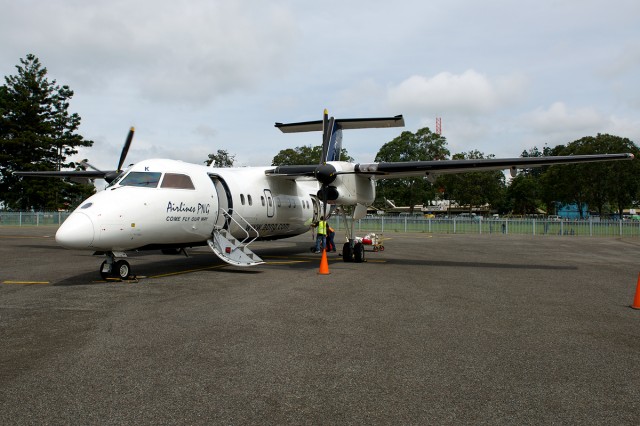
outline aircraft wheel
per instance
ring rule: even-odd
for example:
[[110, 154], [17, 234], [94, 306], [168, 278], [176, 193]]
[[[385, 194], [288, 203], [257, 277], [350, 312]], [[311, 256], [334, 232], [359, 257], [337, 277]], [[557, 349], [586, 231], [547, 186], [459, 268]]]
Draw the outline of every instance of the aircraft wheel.
[[114, 275], [123, 280], [127, 279], [129, 277], [130, 273], [130, 266], [128, 262], [124, 260], [120, 260], [115, 263], [115, 273]]
[[353, 254], [351, 248], [350, 242], [346, 242], [343, 247], [343, 261], [346, 262], [352, 262], [353, 260]]
[[362, 243], [356, 243], [354, 247], [354, 262], [359, 263], [364, 262], [365, 255], [364, 246]]
[[107, 261], [105, 259], [101, 265], [100, 270], [101, 271], [99, 271], [102, 278], [103, 279], [105, 280], [111, 277], [111, 271], [106, 270]]

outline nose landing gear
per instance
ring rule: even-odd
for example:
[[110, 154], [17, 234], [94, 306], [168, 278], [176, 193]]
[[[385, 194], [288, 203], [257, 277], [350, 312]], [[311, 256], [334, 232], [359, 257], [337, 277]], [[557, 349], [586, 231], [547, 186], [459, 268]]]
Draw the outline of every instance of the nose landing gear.
[[114, 278], [124, 280], [131, 278], [131, 271], [130, 264], [125, 260], [121, 259], [116, 261], [116, 257], [113, 252], [109, 252], [104, 254], [108, 257], [102, 264], [100, 268], [100, 274], [103, 279], [112, 279]]

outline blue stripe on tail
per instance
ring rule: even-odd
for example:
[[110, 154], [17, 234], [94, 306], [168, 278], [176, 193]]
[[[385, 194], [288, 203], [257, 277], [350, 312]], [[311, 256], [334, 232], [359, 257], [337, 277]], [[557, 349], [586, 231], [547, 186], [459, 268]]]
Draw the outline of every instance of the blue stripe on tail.
[[341, 153], [342, 147], [342, 129], [340, 128], [338, 123], [334, 123], [331, 133], [327, 150], [326, 162], [331, 161], [339, 161]]

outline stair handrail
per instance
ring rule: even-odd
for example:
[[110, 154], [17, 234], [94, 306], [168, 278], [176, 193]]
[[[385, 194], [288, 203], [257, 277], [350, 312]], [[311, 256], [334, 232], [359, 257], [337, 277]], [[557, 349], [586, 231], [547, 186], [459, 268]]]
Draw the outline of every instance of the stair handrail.
[[[233, 217], [226, 209], [220, 208], [224, 216], [228, 218], [232, 221], [241, 229], [245, 232], [246, 236], [243, 240], [239, 241], [241, 245], [246, 247], [253, 242], [259, 237], [259, 233], [256, 228], [251, 225], [245, 218], [236, 212], [234, 213], [252, 230], [256, 232], [256, 236], [252, 238], [246, 228], [240, 223], [235, 219]], [[222, 229], [221, 226], [217, 228]], [[250, 238], [251, 240], [247, 242]]]

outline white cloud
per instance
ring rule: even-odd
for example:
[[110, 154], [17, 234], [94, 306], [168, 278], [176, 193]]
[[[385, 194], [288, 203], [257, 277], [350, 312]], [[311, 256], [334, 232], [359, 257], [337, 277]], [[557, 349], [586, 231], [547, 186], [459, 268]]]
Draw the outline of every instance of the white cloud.
[[513, 103], [523, 96], [526, 90], [526, 79], [520, 75], [492, 78], [471, 69], [457, 75], [449, 72], [442, 72], [432, 77], [415, 75], [390, 88], [388, 92], [389, 104], [403, 110], [425, 115], [431, 115], [445, 112], [459, 114], [487, 114]]
[[565, 133], [569, 132], [582, 131], [586, 135], [595, 132], [601, 131], [609, 126], [609, 119], [604, 115], [591, 107], [586, 107], [573, 109], [569, 109], [563, 102], [555, 102], [548, 109], [539, 108], [532, 112], [523, 115], [522, 120], [523, 123], [537, 133], [546, 134]]
[[[16, 52], [16, 61], [30, 51], [39, 56], [48, 67], [54, 65], [58, 73], [73, 81], [76, 88], [99, 90], [105, 85], [124, 91], [129, 90], [151, 101], [183, 102], [200, 104], [223, 94], [254, 87], [256, 83], [281, 73], [287, 60], [287, 51], [295, 45], [297, 26], [289, 11], [275, 4], [246, 1], [223, 2], [202, 0], [186, 2], [164, 1], [135, 1], [117, 0], [106, 2], [27, 2], [13, 7], [13, 19], [2, 22], [13, 35], [11, 49]], [[37, 27], [38, 31], [26, 30]]]
[[385, 90], [371, 78], [367, 78], [360, 81], [353, 86], [340, 92], [338, 95], [338, 102], [341, 107], [347, 110], [356, 108], [360, 110], [363, 105], [368, 105], [370, 109], [373, 103], [376, 108], [380, 108], [382, 103], [384, 102]]
[[[435, 117], [442, 117], [444, 133], [453, 152], [476, 150], [510, 157], [533, 145], [566, 143], [586, 135], [605, 132], [628, 137], [640, 144], [638, 76], [640, 27], [636, 24], [640, 2], [616, 0], [606, 9], [596, 0], [539, 1], [532, 5], [504, 1], [479, 3], [468, 0], [407, 1], [391, 9], [384, 1], [322, 2], [239, 0], [114, 0], [102, 3], [77, 0], [0, 0], [0, 38], [7, 41], [0, 50], [0, 75], [15, 74], [14, 65], [28, 53], [34, 53], [49, 70], [49, 77], [69, 86], [76, 92], [70, 109], [82, 117], [81, 134], [97, 143], [85, 154], [97, 167], [114, 168], [129, 125], [135, 125], [138, 131], [128, 161], [158, 156], [201, 162], [215, 149], [228, 149], [243, 164], [264, 165], [281, 149], [320, 142], [316, 134], [283, 135], [272, 127], [275, 121], [319, 120], [323, 107], [338, 118], [404, 114], [408, 131], [435, 124]], [[356, 130], [345, 135], [345, 148], [360, 161], [372, 161], [379, 147], [401, 133], [402, 129]]]

